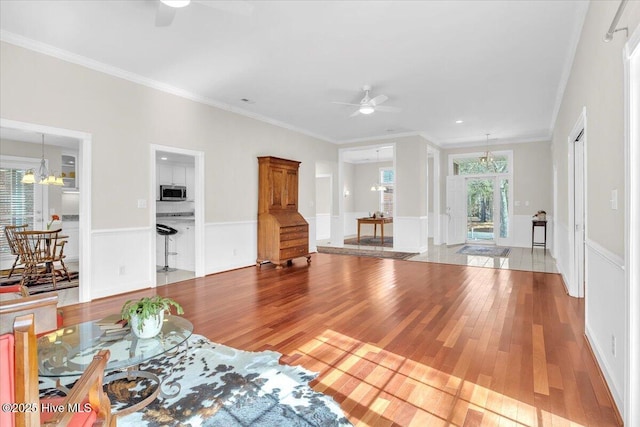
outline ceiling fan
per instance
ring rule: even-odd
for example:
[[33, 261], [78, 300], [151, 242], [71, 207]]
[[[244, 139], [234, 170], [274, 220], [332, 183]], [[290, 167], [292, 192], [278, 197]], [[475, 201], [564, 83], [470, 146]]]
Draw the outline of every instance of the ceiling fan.
[[372, 114], [376, 111], [389, 112], [398, 112], [402, 110], [397, 107], [379, 105], [389, 100], [386, 95], [379, 95], [373, 98], [370, 97], [371, 85], [366, 85], [361, 89], [365, 92], [365, 96], [362, 99], [359, 104], [349, 103], [334, 101], [332, 103], [344, 105], [360, 107], [349, 116], [354, 117], [361, 114], [366, 115]]
[[254, 7], [247, 2], [240, 0], [227, 1], [193, 0], [157, 0], [157, 7], [155, 23], [156, 27], [162, 27], [169, 26], [173, 21], [178, 10], [188, 6], [193, 3], [197, 3], [204, 6], [240, 15], [248, 15], [252, 13]]

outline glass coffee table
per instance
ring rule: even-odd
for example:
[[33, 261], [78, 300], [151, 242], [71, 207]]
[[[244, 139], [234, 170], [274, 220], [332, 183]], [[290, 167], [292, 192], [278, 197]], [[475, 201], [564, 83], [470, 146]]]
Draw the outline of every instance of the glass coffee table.
[[[193, 324], [186, 319], [176, 316], [170, 315], [165, 317], [161, 332], [155, 338], [139, 339], [130, 331], [125, 334], [107, 334], [93, 321], [65, 327], [40, 337], [38, 341], [38, 366], [39, 376], [57, 378], [57, 388], [66, 393], [70, 391], [60, 382], [66, 378], [71, 382], [81, 375], [92, 361], [95, 354], [102, 350], [110, 350], [110, 356], [105, 369], [104, 384], [121, 379], [136, 380], [148, 379], [158, 384], [155, 391], [143, 400], [114, 414], [120, 416], [140, 410], [150, 403], [160, 394], [166, 397], [172, 397], [180, 392], [180, 384], [173, 382], [164, 384], [164, 380], [169, 377], [169, 373], [162, 379], [152, 373], [139, 369], [141, 363], [165, 354], [172, 355], [182, 352], [186, 355], [188, 351], [188, 339], [193, 333]], [[165, 385], [176, 391], [170, 394], [163, 391]]]

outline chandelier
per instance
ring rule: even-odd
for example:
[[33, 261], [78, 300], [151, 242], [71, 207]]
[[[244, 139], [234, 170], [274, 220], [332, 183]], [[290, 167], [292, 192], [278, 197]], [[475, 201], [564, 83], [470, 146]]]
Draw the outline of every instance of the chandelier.
[[61, 177], [56, 177], [53, 171], [49, 174], [44, 156], [44, 134], [42, 134], [42, 155], [39, 168], [36, 176], [34, 169], [27, 170], [21, 181], [24, 184], [33, 184], [37, 183], [43, 185], [50, 185], [61, 186], [65, 185]]
[[[386, 191], [387, 189], [387, 187], [383, 185], [384, 184], [378, 182], [373, 184], [370, 189], [372, 191]], [[376, 150], [377, 156], [377, 163], [379, 163], [379, 150]]]
[[486, 134], [486, 149], [485, 154], [479, 157], [480, 163], [485, 164], [483, 165], [488, 165], [494, 162], [494, 159], [492, 154], [489, 150], [489, 135], [491, 134]]

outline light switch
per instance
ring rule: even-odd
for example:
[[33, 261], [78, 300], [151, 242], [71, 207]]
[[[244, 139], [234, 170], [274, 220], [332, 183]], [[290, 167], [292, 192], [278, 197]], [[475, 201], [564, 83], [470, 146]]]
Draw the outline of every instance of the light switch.
[[613, 210], [617, 210], [618, 208], [618, 191], [617, 189], [613, 189], [611, 192], [611, 201], [610, 199], [611, 209]]
[[525, 201], [525, 206], [529, 206], [529, 201]]
[[138, 199], [137, 202], [137, 207], [142, 209], [147, 208], [147, 203], [146, 199]]

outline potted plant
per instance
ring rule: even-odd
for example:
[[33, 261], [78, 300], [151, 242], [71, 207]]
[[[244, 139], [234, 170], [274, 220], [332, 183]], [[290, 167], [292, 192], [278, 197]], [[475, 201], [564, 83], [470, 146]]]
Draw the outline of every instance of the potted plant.
[[155, 336], [160, 332], [164, 318], [165, 313], [170, 314], [172, 307], [175, 308], [177, 314], [183, 314], [184, 312], [181, 306], [173, 299], [156, 295], [152, 297], [145, 297], [139, 300], [128, 300], [123, 306], [121, 310], [121, 316], [129, 322], [132, 332], [140, 338], [151, 338]]

